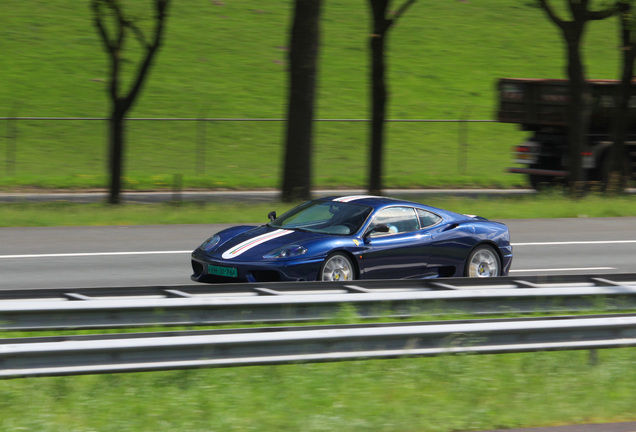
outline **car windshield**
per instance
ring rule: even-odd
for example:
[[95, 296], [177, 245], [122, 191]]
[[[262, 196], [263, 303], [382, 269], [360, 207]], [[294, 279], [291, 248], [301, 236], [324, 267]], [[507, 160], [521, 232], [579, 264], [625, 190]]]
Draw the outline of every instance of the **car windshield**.
[[273, 221], [269, 225], [276, 228], [294, 229], [298, 229], [329, 234], [344, 235], [352, 234], [358, 231], [370, 213], [373, 208], [356, 204], [332, 201], [315, 200], [303, 204], [287, 212]]

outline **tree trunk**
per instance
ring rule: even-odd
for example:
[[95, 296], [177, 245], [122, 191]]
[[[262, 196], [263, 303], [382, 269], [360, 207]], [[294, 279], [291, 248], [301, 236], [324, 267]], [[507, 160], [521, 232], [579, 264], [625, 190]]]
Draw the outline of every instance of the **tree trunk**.
[[316, 88], [317, 62], [319, 43], [319, 21], [321, 0], [296, 0], [293, 23], [290, 36], [290, 50], [289, 54], [290, 70], [290, 82], [283, 181], [282, 188], [282, 200], [288, 202], [296, 200], [305, 200], [311, 198], [311, 180], [312, 172], [311, 165], [313, 130], [315, 92]]
[[622, 42], [623, 56], [622, 73], [620, 83], [617, 89], [616, 102], [616, 111], [613, 135], [613, 144], [609, 156], [609, 166], [606, 178], [602, 179], [606, 182], [606, 191], [610, 193], [622, 193], [627, 186], [628, 180], [631, 176], [631, 164], [625, 143], [629, 126], [629, 104], [632, 94], [632, 81], [634, 74], [634, 63], [636, 59], [636, 47], [631, 40], [632, 33], [629, 9], [624, 11], [621, 20], [620, 34]]
[[578, 195], [583, 189], [583, 185], [586, 179], [582, 164], [582, 152], [587, 140], [587, 129], [589, 113], [589, 98], [580, 48], [582, 33], [582, 26], [570, 31], [566, 36], [568, 55], [567, 73], [569, 78], [569, 103], [568, 108], [569, 138], [569, 167], [568, 178], [571, 192]]
[[381, 195], [383, 186], [382, 182], [383, 168], [382, 164], [383, 160], [383, 147], [385, 123], [387, 92], [385, 81], [385, 70], [384, 51], [385, 39], [382, 34], [381, 36], [375, 36], [371, 38], [372, 63], [371, 71], [372, 87], [372, 104], [371, 137], [370, 168], [369, 177], [369, 193], [376, 195]]
[[[123, 169], [124, 141], [124, 121], [126, 113], [133, 105], [142, 87], [156, 53], [161, 44], [167, 15], [167, 10], [170, 0], [153, 0], [156, 14], [154, 20], [155, 26], [151, 43], [146, 42], [141, 30], [137, 27], [134, 19], [125, 18], [120, 2], [113, 0], [92, 0], [91, 5], [94, 15], [94, 22], [110, 60], [110, 75], [109, 94], [112, 106], [109, 128], [109, 169], [111, 176], [108, 202], [112, 204], [119, 204], [120, 200]], [[119, 96], [120, 73], [122, 60], [121, 55], [124, 49], [127, 32], [133, 33], [145, 52], [145, 56], [140, 64], [130, 90], [126, 96]], [[105, 22], [112, 19], [114, 23], [114, 29], [110, 35]]]
[[590, 111], [590, 98], [585, 78], [584, 65], [581, 52], [581, 45], [585, 28], [588, 21], [602, 20], [609, 17], [617, 11], [617, 4], [610, 4], [607, 8], [597, 11], [589, 10], [590, 0], [569, 0], [565, 2], [570, 12], [571, 20], [561, 19], [552, 8], [548, 0], [538, 0], [539, 4], [552, 22], [561, 30], [567, 49], [567, 74], [569, 81], [569, 102], [567, 111], [568, 123], [569, 152], [568, 157], [568, 176], [570, 193], [575, 196], [579, 196], [584, 192], [585, 180], [585, 172], [582, 165], [582, 151], [587, 144], [588, 127]]
[[110, 120], [110, 142], [109, 165], [111, 177], [108, 203], [112, 204], [119, 204], [121, 195], [121, 181], [123, 170], [124, 138], [124, 112], [115, 109], [112, 114]]
[[385, 55], [386, 40], [390, 23], [386, 18], [389, 0], [370, 0], [373, 17], [373, 32], [370, 38], [371, 60], [371, 85], [372, 89], [370, 137], [371, 141], [370, 152], [369, 193], [375, 195], [381, 195], [383, 187], [382, 183], [383, 169], [383, 148], [387, 98], [388, 94], [385, 77], [386, 72]]

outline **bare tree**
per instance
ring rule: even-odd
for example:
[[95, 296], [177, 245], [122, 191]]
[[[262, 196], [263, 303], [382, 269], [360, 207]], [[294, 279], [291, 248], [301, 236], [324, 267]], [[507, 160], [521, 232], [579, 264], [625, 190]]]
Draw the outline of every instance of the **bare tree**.
[[559, 16], [547, 0], [538, 0], [539, 4], [545, 12], [548, 17], [560, 30], [565, 41], [567, 54], [567, 65], [566, 70], [569, 81], [569, 101], [567, 114], [569, 133], [568, 179], [572, 193], [579, 193], [585, 181], [581, 154], [586, 138], [588, 123], [590, 99], [588, 87], [586, 82], [584, 64], [581, 49], [582, 41], [586, 26], [589, 21], [605, 19], [616, 12], [617, 6], [613, 5], [603, 10], [593, 11], [589, 9], [590, 0], [567, 0], [566, 3], [571, 17], [570, 21]]
[[[135, 101], [147, 76], [156, 53], [161, 44], [170, 0], [152, 0], [155, 12], [154, 28], [149, 42], [134, 20], [124, 15], [120, 0], [91, 0], [91, 5], [94, 15], [94, 23], [101, 38], [110, 61], [109, 82], [108, 90], [112, 104], [110, 114], [109, 137], [109, 168], [111, 177], [110, 182], [109, 203], [116, 204], [120, 203], [121, 181], [123, 170], [123, 159], [125, 138], [124, 117]], [[121, 91], [121, 71], [126, 40], [130, 32], [145, 51], [145, 55], [139, 64], [130, 89], [127, 93]]]
[[289, 64], [290, 68], [289, 77], [290, 81], [287, 122], [286, 144], [282, 190], [282, 200], [288, 202], [301, 199], [309, 199], [311, 195], [311, 164], [315, 94], [317, 70], [317, 62], [319, 42], [319, 21], [321, 4], [322, 0], [295, 0], [294, 16], [290, 36]]
[[370, 193], [379, 195], [382, 193], [383, 157], [384, 131], [388, 93], [385, 76], [386, 72], [385, 52], [388, 35], [388, 31], [416, 0], [407, 0], [394, 12], [388, 12], [390, 0], [369, 0], [373, 21], [373, 29], [370, 37], [371, 63], [372, 111], [369, 180], [368, 189]]

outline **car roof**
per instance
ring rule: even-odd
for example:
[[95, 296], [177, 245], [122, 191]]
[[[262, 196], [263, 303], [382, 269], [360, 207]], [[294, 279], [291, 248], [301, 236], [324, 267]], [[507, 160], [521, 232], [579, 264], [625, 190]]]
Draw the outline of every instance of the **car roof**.
[[355, 195], [339, 196], [338, 195], [325, 197], [319, 199], [329, 201], [348, 202], [376, 207], [387, 205], [405, 204], [409, 205], [418, 204], [416, 203], [399, 199], [381, 196], [367, 195]]
[[368, 195], [350, 195], [346, 196], [331, 196], [320, 198], [318, 199], [328, 201], [348, 202], [370, 206], [377, 210], [378, 209], [391, 206], [401, 205], [410, 206], [427, 210], [452, 219], [466, 219], [467, 216], [446, 210], [411, 201], [389, 197]]

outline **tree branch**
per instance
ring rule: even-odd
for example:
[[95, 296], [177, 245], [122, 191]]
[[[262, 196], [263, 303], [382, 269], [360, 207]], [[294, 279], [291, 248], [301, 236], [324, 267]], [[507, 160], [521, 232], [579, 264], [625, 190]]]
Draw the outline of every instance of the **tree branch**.
[[117, 26], [118, 30], [117, 35], [117, 41], [114, 46], [115, 50], [121, 50], [124, 44], [125, 36], [125, 28], [128, 23], [123, 14], [117, 0], [100, 0], [105, 2], [108, 7], [113, 10], [117, 21]]
[[586, 18], [589, 20], [601, 20], [609, 17], [618, 12], [623, 10], [622, 2], [618, 0], [615, 4], [603, 10], [597, 11], [589, 11]]
[[147, 48], [150, 46], [146, 41], [143, 33], [140, 29], [133, 21], [128, 21], [127, 24], [128, 28], [130, 28], [137, 40], [141, 46]]
[[[95, 16], [95, 24], [106, 48], [111, 64], [111, 70], [109, 82], [109, 92], [111, 96], [111, 100], [116, 103], [118, 96], [118, 85], [119, 63], [118, 58], [123, 42], [123, 32], [121, 24], [122, 17], [120, 12], [115, 4], [110, 0], [92, 0], [92, 6]], [[105, 6], [113, 10], [116, 17], [119, 29], [119, 34], [117, 40], [111, 40], [105, 27], [104, 19], [105, 13], [103, 8]]]
[[555, 24], [561, 28], [563, 28], [564, 24], [564, 20], [557, 16], [555, 12], [547, 0], [538, 0], [539, 4], [548, 16], [550, 20], [552, 20]]
[[151, 44], [146, 44], [146, 55], [138, 70], [134, 84], [125, 100], [126, 109], [128, 109], [136, 97], [142, 86], [144, 80], [149, 69], [156, 51], [160, 45], [165, 25], [166, 13], [170, 0], [155, 0], [156, 12], [155, 21], [155, 25], [153, 41]]
[[418, 0], [407, 0], [402, 5], [396, 12], [394, 12], [392, 21], [394, 23], [406, 12], [409, 7], [417, 1]]
[[103, 22], [102, 7], [102, 2], [99, 0], [93, 0], [91, 4], [94, 14], [94, 18], [95, 24], [102, 39], [107, 50], [112, 53], [114, 50], [114, 46], [111, 42], [108, 36], [105, 26]]

